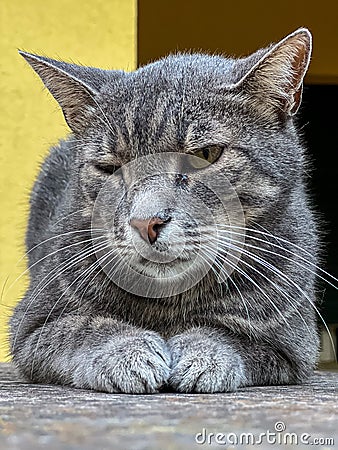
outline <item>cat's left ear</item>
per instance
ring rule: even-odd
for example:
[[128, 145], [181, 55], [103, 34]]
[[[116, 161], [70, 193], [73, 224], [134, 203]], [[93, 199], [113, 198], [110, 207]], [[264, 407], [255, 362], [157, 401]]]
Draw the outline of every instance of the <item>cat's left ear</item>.
[[55, 60], [21, 51], [19, 51], [20, 55], [25, 59], [39, 76], [47, 88], [58, 102], [61, 107], [67, 122], [72, 131], [80, 133], [87, 127], [97, 106], [97, 102], [96, 97], [100, 89], [107, 79], [109, 72], [95, 68], [87, 67]]
[[256, 104], [261, 109], [268, 108], [281, 111], [290, 116], [295, 114], [298, 110], [301, 102], [303, 85], [303, 80], [308, 68], [310, 60], [312, 47], [312, 36], [308, 29], [304, 28], [300, 28], [280, 41], [280, 42], [270, 48], [264, 55], [235, 86], [247, 92], [254, 100]]

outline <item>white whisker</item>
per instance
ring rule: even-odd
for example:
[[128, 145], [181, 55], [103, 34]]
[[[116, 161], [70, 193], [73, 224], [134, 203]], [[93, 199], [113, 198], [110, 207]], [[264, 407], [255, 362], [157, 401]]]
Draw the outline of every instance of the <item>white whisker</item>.
[[[35, 288], [32, 293], [29, 301], [21, 318], [16, 331], [15, 335], [13, 339], [13, 351], [14, 351], [18, 334], [24, 319], [29, 309], [44, 289], [53, 282], [63, 273], [71, 268], [71, 267], [89, 257], [106, 244], [102, 243], [94, 247], [90, 245], [88, 250], [84, 249], [64, 261], [55, 268], [52, 269], [38, 284]], [[46, 284], [42, 287], [43, 282], [48, 279], [52, 274], [52, 276]], [[60, 271], [60, 267], [62, 270]]]
[[[263, 259], [242, 248], [238, 248], [230, 243], [225, 244], [220, 242], [217, 243], [220, 247], [224, 246], [227, 250], [232, 249], [236, 250], [241, 252], [277, 275], [296, 288], [300, 293], [310, 304], [316, 312], [321, 320], [325, 328], [328, 333], [335, 356], [337, 359], [333, 341], [327, 325], [323, 317], [314, 303], [309, 297], [291, 278], [287, 276], [276, 267], [270, 263]], [[242, 259], [239, 261], [250, 267], [255, 271], [258, 271], [263, 278], [269, 279], [263, 274], [251, 265]]]

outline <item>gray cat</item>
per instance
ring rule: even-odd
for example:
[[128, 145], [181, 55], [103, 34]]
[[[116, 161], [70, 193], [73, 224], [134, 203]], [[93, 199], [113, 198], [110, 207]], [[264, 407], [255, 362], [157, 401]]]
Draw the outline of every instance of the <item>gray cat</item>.
[[312, 373], [318, 354], [315, 287], [318, 251], [317, 227], [306, 191], [306, 155], [293, 118], [301, 102], [303, 79], [308, 67], [311, 51], [311, 35], [307, 29], [299, 29], [278, 43], [239, 60], [200, 54], [181, 54], [169, 56], [130, 73], [83, 67], [27, 53], [19, 52], [36, 72], [60, 105], [73, 134], [50, 150], [33, 189], [26, 243], [30, 268], [30, 285], [25, 296], [15, 309], [10, 323], [11, 349], [14, 363], [21, 374], [32, 382], [60, 384], [109, 392], [152, 393], [165, 389], [181, 392], [228, 392], [244, 386], [301, 383]]

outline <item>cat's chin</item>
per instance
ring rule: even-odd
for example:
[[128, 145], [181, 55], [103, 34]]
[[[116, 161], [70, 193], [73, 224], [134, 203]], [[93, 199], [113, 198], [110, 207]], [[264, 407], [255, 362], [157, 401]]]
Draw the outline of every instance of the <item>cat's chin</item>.
[[189, 268], [191, 264], [191, 261], [186, 259], [178, 258], [172, 261], [161, 263], [147, 260], [141, 257], [137, 262], [133, 264], [133, 268], [138, 272], [149, 277], [156, 279], [160, 281], [166, 278], [177, 277], [181, 275], [184, 276], [184, 274]]
[[163, 264], [147, 261], [144, 263], [133, 264], [132, 271], [124, 273], [122, 277], [120, 276], [114, 278], [115, 282], [126, 291], [139, 296], [149, 298], [166, 298], [175, 296], [189, 290], [202, 279], [205, 273], [201, 268], [194, 267], [192, 271], [191, 261], [174, 261], [170, 263]]

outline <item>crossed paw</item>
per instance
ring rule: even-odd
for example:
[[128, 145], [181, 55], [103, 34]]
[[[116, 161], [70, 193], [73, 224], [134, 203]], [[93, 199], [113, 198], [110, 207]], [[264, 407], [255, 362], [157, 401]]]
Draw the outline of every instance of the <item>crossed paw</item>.
[[228, 345], [214, 338], [185, 333], [174, 337], [167, 342], [154, 332], [145, 332], [141, 335], [125, 337], [115, 340], [95, 353], [95, 357], [91, 359], [91, 364], [74, 374], [74, 386], [116, 393], [154, 393], [166, 387], [175, 391], [186, 393], [197, 392], [206, 393], [234, 391], [245, 382], [244, 367], [241, 357]]

